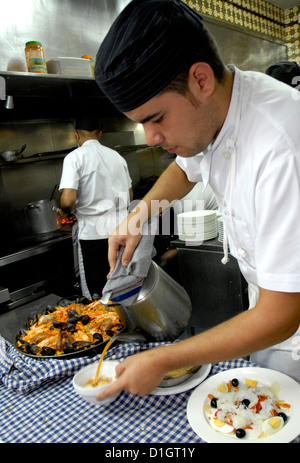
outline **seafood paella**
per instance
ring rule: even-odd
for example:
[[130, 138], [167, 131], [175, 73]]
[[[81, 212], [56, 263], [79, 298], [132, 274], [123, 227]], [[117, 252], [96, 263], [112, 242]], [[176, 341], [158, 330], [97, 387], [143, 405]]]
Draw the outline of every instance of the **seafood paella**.
[[124, 328], [126, 323], [121, 308], [116, 305], [103, 305], [99, 299], [88, 304], [78, 303], [74, 302], [67, 305], [60, 305], [47, 307], [43, 314], [39, 314], [29, 318], [26, 324], [16, 336], [16, 346], [21, 352], [36, 356], [58, 356], [79, 351], [99, 344], [105, 342]]

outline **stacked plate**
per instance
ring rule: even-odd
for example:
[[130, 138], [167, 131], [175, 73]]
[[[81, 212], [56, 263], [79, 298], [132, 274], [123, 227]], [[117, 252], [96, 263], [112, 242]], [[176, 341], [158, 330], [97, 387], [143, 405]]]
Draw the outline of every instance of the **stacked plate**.
[[208, 210], [196, 211], [185, 212], [177, 215], [177, 219], [178, 231], [179, 239], [183, 241], [194, 243], [194, 244], [201, 243], [206, 240], [212, 239], [216, 237], [218, 233], [217, 226], [217, 220], [216, 211]]
[[218, 217], [217, 220], [218, 236], [218, 241], [223, 242], [224, 238], [224, 228], [223, 219], [222, 217]]

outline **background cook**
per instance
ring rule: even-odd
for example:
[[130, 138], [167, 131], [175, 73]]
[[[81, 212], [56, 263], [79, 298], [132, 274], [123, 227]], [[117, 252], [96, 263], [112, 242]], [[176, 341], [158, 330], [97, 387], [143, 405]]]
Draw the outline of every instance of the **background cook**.
[[79, 147], [67, 155], [64, 160], [62, 175], [59, 188], [62, 192], [60, 200], [60, 207], [64, 213], [75, 213], [78, 222], [79, 246], [79, 263], [82, 291], [84, 296], [90, 298], [95, 294], [101, 295], [109, 270], [107, 258], [108, 250], [108, 236], [127, 215], [127, 208], [133, 195], [131, 185], [132, 185], [126, 161], [116, 151], [104, 146], [100, 142], [101, 132], [98, 121], [88, 117], [84, 117], [76, 120], [75, 125], [75, 132]]

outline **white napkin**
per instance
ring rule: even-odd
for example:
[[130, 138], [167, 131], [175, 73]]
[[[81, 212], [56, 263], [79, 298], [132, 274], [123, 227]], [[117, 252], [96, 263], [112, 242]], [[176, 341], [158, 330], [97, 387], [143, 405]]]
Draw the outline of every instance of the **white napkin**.
[[157, 254], [153, 244], [157, 227], [157, 219], [151, 219], [143, 226], [143, 235], [139, 243], [134, 252], [131, 260], [127, 267], [124, 267], [121, 262], [124, 246], [122, 246], [119, 252], [115, 269], [112, 272], [108, 277], [108, 281], [103, 288], [101, 302], [106, 303], [110, 300], [115, 303], [119, 303], [125, 306], [130, 306], [137, 300], [139, 293], [143, 285], [144, 280], [148, 273], [151, 263], [151, 259]]

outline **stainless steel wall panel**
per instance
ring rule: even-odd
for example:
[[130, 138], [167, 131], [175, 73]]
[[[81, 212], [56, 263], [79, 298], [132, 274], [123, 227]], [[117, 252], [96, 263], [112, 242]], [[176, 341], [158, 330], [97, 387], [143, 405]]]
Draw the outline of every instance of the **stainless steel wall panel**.
[[1, 5], [0, 28], [0, 45], [1, 49], [0, 64], [0, 70], [6, 70], [9, 59], [14, 58], [24, 58], [24, 49], [26, 41], [35, 40], [39, 41], [44, 45], [46, 60], [61, 56], [80, 57], [84, 54], [89, 54], [95, 57], [99, 47], [111, 24], [124, 7], [128, 4], [130, 0], [11, 0]]
[[[0, 45], [1, 49], [0, 64], [0, 70], [6, 70], [8, 62], [11, 58], [20, 58], [25, 60], [24, 47], [26, 42], [30, 40], [38, 40], [43, 44], [47, 60], [57, 57], [67, 56], [72, 57], [80, 57], [84, 54], [89, 54], [95, 59], [99, 46], [113, 21], [130, 0], [11, 0], [1, 7], [0, 26]], [[235, 64], [239, 65], [244, 69], [244, 61], [247, 53], [251, 56], [254, 51], [253, 59], [247, 60], [245, 66], [255, 70], [261, 70], [259, 59], [255, 59], [255, 51], [259, 40], [259, 50], [266, 50], [263, 54], [263, 65], [272, 64], [273, 60], [282, 55], [282, 47], [274, 41], [270, 51], [271, 42], [267, 36], [258, 38], [253, 45], [251, 37], [255, 36], [254, 32], [244, 34], [242, 28], [236, 28], [236, 30], [225, 22], [204, 18], [210, 28], [212, 23], [219, 25], [211, 27], [219, 38], [220, 33], [217, 29], [222, 29], [219, 43], [224, 52], [224, 57], [229, 56], [231, 63], [233, 54]]]
[[215, 38], [224, 61], [227, 64], [234, 64], [242, 70], [253, 70], [263, 72], [272, 64], [278, 61], [287, 59], [287, 49], [286, 45], [277, 41], [272, 41], [265, 37], [259, 36], [227, 24], [219, 21], [211, 20], [207, 22], [207, 26]]

